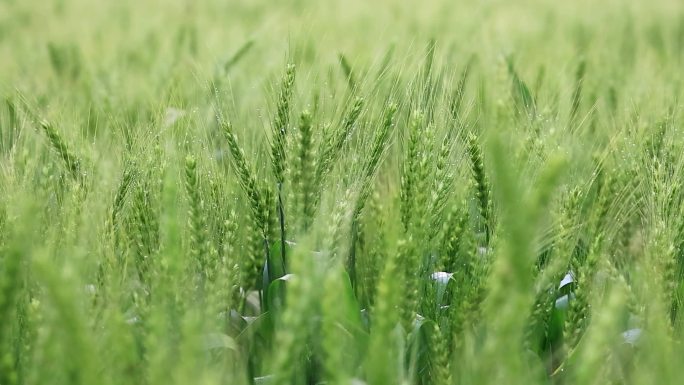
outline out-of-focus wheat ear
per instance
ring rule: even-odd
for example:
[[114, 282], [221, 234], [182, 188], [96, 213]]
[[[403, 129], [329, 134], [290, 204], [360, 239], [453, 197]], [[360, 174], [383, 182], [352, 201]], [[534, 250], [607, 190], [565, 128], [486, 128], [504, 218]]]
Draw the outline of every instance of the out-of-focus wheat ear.
[[506, 61], [508, 72], [511, 77], [512, 87], [511, 91], [516, 110], [516, 112], [520, 114], [522, 113], [526, 114], [528, 118], [532, 119], [536, 117], [536, 103], [534, 97], [525, 82], [521, 79], [516, 70], [511, 57], [507, 57]]
[[341, 279], [342, 275], [338, 268], [334, 267], [328, 272], [323, 285], [323, 296], [321, 306], [322, 313], [321, 320], [321, 349], [324, 355], [323, 362], [325, 376], [328, 380], [330, 384], [341, 384], [349, 382], [350, 370], [352, 366], [350, 360], [344, 358], [349, 358], [348, 349], [353, 347], [350, 343], [350, 335], [342, 331], [344, 326], [342, 324], [347, 316], [344, 312], [349, 309], [345, 305], [345, 288]]
[[53, 42], [48, 42], [47, 47], [49, 59], [53, 69], [58, 76], [72, 81], [78, 79], [82, 71], [82, 61], [81, 52], [79, 46], [75, 44], [57, 44]]
[[[610, 287], [604, 300], [600, 302], [596, 301], [592, 304], [596, 314], [592, 318], [585, 340], [578, 348], [577, 358], [580, 363], [575, 370], [577, 383], [604, 383], [608, 378], [606, 368], [606, 359], [614, 349], [614, 347], [618, 342], [614, 330], [619, 330], [622, 320], [627, 301], [626, 293], [618, 287]], [[563, 369], [561, 366], [554, 374]], [[599, 299], [598, 294], [593, 297]]]
[[132, 182], [134, 179], [134, 168], [129, 166], [124, 166], [123, 175], [112, 204], [111, 213], [111, 225], [115, 231], [118, 224], [118, 217], [122, 210]]
[[363, 167], [363, 176], [361, 188], [354, 208], [351, 214], [352, 242], [350, 248], [350, 253], [348, 263], [348, 268], [354, 287], [356, 287], [357, 278], [356, 275], [357, 268], [356, 253], [357, 233], [359, 225], [359, 218], [367, 200], [372, 192], [374, 184], [374, 178], [380, 163], [382, 156], [386, 149], [392, 129], [397, 108], [396, 104], [390, 102], [385, 110], [382, 122], [380, 127], [376, 132], [371, 144], [371, 149], [366, 162]]
[[452, 95], [449, 108], [451, 115], [452, 119], [456, 121], [460, 120], [462, 113], [462, 107], [463, 101], [465, 94], [465, 89], [470, 75], [472, 64], [474, 60], [474, 56], [471, 56], [465, 65], [462, 71]]
[[[563, 342], [565, 350], [568, 354], [574, 350], [588, 326], [590, 314], [589, 312], [591, 296], [594, 286], [594, 278], [596, 265], [596, 261], [599, 259], [598, 250], [593, 247], [589, 251], [584, 263], [575, 260], [571, 271], [573, 275], [575, 289], [573, 293], [573, 300], [569, 302], [568, 313], [563, 326]], [[599, 242], [594, 242], [595, 246]]]
[[121, 240], [126, 235], [122, 234], [120, 216], [124, 208], [127, 199], [130, 195], [132, 189], [132, 185], [135, 178], [135, 168], [131, 165], [125, 165], [122, 178], [116, 193], [114, 197], [110, 211], [109, 222], [105, 224], [110, 234], [115, 250], [119, 251], [121, 244]]
[[415, 234], [423, 240], [426, 234], [430, 234], [428, 227], [430, 223], [430, 215], [434, 207], [430, 207], [434, 183], [434, 169], [435, 165], [434, 148], [434, 136], [435, 128], [433, 123], [428, 123], [424, 128], [420, 134], [418, 155], [414, 179], [414, 194], [413, 214], [410, 216], [414, 226], [414, 230], [419, 234]]
[[584, 79], [586, 71], [586, 60], [583, 58], [581, 58], [578, 64], [575, 75], [575, 84], [572, 96], [571, 106], [570, 113], [570, 121], [574, 122], [576, 118], [580, 108], [582, 97], [582, 91], [584, 83]]
[[277, 385], [283, 385], [297, 383], [294, 379], [298, 370], [298, 363], [302, 362], [301, 356], [306, 353], [304, 341], [309, 337], [314, 317], [313, 312], [318, 305], [317, 290], [321, 283], [320, 271], [316, 271], [317, 267], [308, 248], [300, 244], [295, 248], [292, 263], [293, 276], [287, 282], [287, 291], [285, 301], [285, 306], [278, 320], [278, 327], [275, 334], [274, 346], [279, 346], [273, 357], [272, 368], [274, 374], [273, 383]]
[[225, 62], [224, 67], [224, 71], [227, 73], [253, 48], [255, 42], [254, 39], [249, 39], [242, 44], [229, 59]]
[[436, 40], [433, 38], [428, 41], [426, 46], [425, 59], [424, 65], [422, 71], [422, 88], [420, 97], [422, 98], [421, 103], [421, 107], [428, 117], [428, 121], [431, 121], [432, 113], [434, 106], [434, 94], [435, 82], [433, 81], [434, 69], [434, 57], [436, 45]]
[[63, 162], [72, 177], [77, 181], [82, 182], [84, 177], [82, 170], [82, 162], [70, 149], [57, 130], [52, 124], [45, 120], [41, 120], [40, 124], [54, 150], [55, 150]]
[[394, 120], [398, 107], [395, 103], [389, 103], [385, 110], [382, 122], [380, 127], [376, 132], [372, 141], [370, 153], [367, 158], [367, 162], [364, 166], [364, 179], [361, 191], [358, 198], [356, 208], [352, 220], [357, 221], [368, 197], [372, 192], [373, 182], [373, 178], [379, 167], [382, 157], [386, 150], [394, 125]]
[[405, 330], [409, 330], [415, 321], [416, 313], [420, 299], [419, 298], [423, 276], [421, 270], [421, 257], [416, 246], [416, 242], [410, 235], [398, 250], [400, 260], [403, 261], [401, 276], [403, 280], [403, 296], [401, 304], [401, 323]]
[[660, 158], [663, 152], [664, 143], [666, 134], [668, 130], [670, 123], [671, 117], [667, 117], [662, 120], [658, 122], [653, 130], [654, 132], [650, 135], [648, 137], [645, 143], [645, 152], [650, 159], [648, 160], [651, 161], [655, 158]]
[[31, 264], [31, 272], [45, 289], [47, 306], [51, 307], [54, 312], [52, 318], [57, 340], [53, 342], [64, 346], [63, 354], [71, 359], [63, 361], [66, 365], [70, 365], [66, 372], [71, 373], [69, 382], [73, 384], [89, 384], [98, 382], [98, 367], [96, 357], [95, 337], [88, 332], [88, 319], [83, 309], [78, 305], [82, 292], [75, 290], [75, 286], [69, 283], [77, 279], [74, 273], [68, 270], [62, 272], [46, 257], [34, 259]]
[[343, 147], [349, 137], [354, 126], [362, 111], [364, 104], [364, 99], [359, 97], [354, 100], [355, 101], [345, 117], [340, 128], [336, 129], [331, 127], [325, 135], [320, 145], [321, 147], [318, 153], [318, 158], [316, 170], [314, 176], [315, 186], [321, 188], [325, 179], [339, 157]]
[[141, 178], [138, 184], [137, 182], [132, 204], [133, 214], [129, 237], [130, 237], [133, 245], [135, 268], [137, 269], [138, 277], [142, 283], [149, 284], [148, 279], [154, 255], [158, 252], [160, 245], [160, 234], [158, 193], [150, 180]]
[[449, 350], [450, 340], [437, 323], [429, 323], [428, 325], [432, 326], [430, 333], [429, 345], [430, 349], [430, 371], [433, 378], [433, 384], [438, 385], [448, 385], [452, 383], [451, 367], [449, 357]]
[[0, 120], [0, 153], [8, 154], [13, 150], [19, 138], [21, 127], [19, 124], [17, 109], [13, 100], [8, 97], [5, 101], [8, 117], [7, 126], [3, 125], [4, 122]]
[[[373, 323], [370, 337], [366, 368], [368, 382], [373, 384], [388, 383], [399, 383], [399, 373], [402, 369], [396, 359], [399, 348], [397, 341], [393, 332], [400, 321], [402, 311], [401, 284], [402, 268], [399, 264], [401, 259], [398, 253], [390, 253], [378, 283], [375, 296], [375, 306], [373, 310]], [[403, 248], [403, 242], [399, 242], [398, 247]]]
[[0, 200], [0, 250], [2, 250], [8, 236], [6, 231], [8, 219], [7, 209], [6, 205], [4, 201]]
[[340, 53], [338, 56], [341, 69], [347, 81], [350, 90], [356, 90], [356, 82], [353, 70], [351, 65], [348, 60], [344, 54]]
[[385, 53], [381, 62], [378, 68], [376, 78], [379, 79], [383, 78], [386, 74], [388, 68], [393, 58], [396, 47], [394, 44], [391, 44]]
[[401, 216], [404, 229], [408, 231], [412, 218], [414, 207], [414, 194], [417, 186], [415, 186], [418, 172], [418, 160], [419, 145], [421, 138], [420, 136], [424, 127], [424, 114], [420, 111], [413, 111], [409, 126], [408, 140], [406, 144], [406, 148], [404, 160], [402, 168], [400, 197], [401, 201]]
[[[0, 317], [7, 320], [0, 325], [0, 347], [5, 348], [11, 346], [11, 339], [13, 335], [13, 320], [19, 317], [16, 311], [19, 300], [25, 285], [23, 277], [32, 243], [31, 234], [25, 229], [27, 225], [20, 222], [16, 224], [12, 223], [8, 225], [4, 206], [0, 206], [0, 243], [0, 300]], [[10, 384], [12, 375], [16, 375], [16, 367], [10, 358], [9, 351], [0, 362], [0, 381]]]

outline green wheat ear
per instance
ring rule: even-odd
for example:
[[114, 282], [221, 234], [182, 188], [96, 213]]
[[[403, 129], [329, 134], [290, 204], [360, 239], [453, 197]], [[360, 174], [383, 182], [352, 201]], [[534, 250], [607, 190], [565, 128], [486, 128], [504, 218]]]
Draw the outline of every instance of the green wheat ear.
[[449, 360], [449, 339], [437, 323], [430, 323], [429, 325], [433, 327], [430, 333], [429, 345], [430, 349], [430, 372], [433, 378], [433, 383], [436, 385], [448, 385], [452, 383], [451, 366]]
[[[277, 206], [280, 228], [280, 238], [281, 262], [283, 266], [283, 270], [286, 270], [287, 263], [286, 254], [285, 211], [283, 199], [283, 187], [285, 175], [286, 159], [285, 149], [286, 143], [286, 137], [288, 129], [291, 100], [295, 78], [295, 65], [289, 64], [282, 82], [279, 98], [277, 104], [277, 112], [273, 124], [273, 135], [271, 151], [271, 158], [273, 167], [273, 171], [277, 182]], [[273, 269], [273, 265], [269, 265], [269, 269]]]
[[479, 212], [485, 235], [485, 242], [488, 243], [491, 235], [491, 207], [490, 188], [488, 180], [485, 173], [484, 161], [480, 145], [475, 135], [471, 133], [467, 139], [467, 149], [469, 157], [473, 181], [475, 189]]
[[8, 120], [6, 124], [0, 118], [0, 153], [7, 154], [14, 149], [19, 137], [21, 128], [18, 121], [17, 109], [13, 100], [9, 97], [5, 99], [5, 103], [7, 110]]
[[433, 191], [429, 194], [430, 198], [430, 205], [431, 217], [427, 221], [433, 228], [429, 233], [432, 239], [441, 231], [440, 220], [450, 195], [454, 182], [454, 171], [449, 163], [451, 155], [452, 141], [451, 135], [448, 132], [443, 139], [435, 160], [435, 168], [433, 186]]
[[200, 196], [198, 176], [196, 159], [192, 156], [188, 155], [185, 160], [185, 188], [188, 199], [188, 226], [190, 237], [190, 255], [195, 264], [196, 274], [200, 275], [202, 274], [206, 275], [210, 273], [208, 270], [208, 257], [206, 228], [204, 220], [204, 202]]
[[[370, 155], [368, 161], [364, 167], [365, 178], [363, 185], [352, 220], [358, 223], [358, 218], [363, 208], [368, 197], [371, 193], [373, 184], [371, 179], [378, 167], [379, 162], [384, 151], [394, 123], [394, 118], [398, 108], [396, 104], [390, 103], [385, 110], [381, 126], [375, 137], [373, 138]], [[415, 271], [408, 274], [407, 281], [406, 297], [408, 305], [404, 307], [404, 311], [403, 317], [406, 325], [411, 322], [415, 305], [415, 299], [417, 295], [417, 288], [409, 284], [415, 281]], [[356, 273], [356, 261], [352, 259], [349, 263], [350, 267], [350, 271], [354, 272], [352, 277], [353, 282], [356, 282], [355, 271]], [[408, 251], [406, 260], [415, 261], [419, 264], [416, 254]], [[413, 263], [405, 263], [409, 267], [401, 273], [406, 272], [417, 265]], [[413, 243], [407, 242], [407, 247]], [[352, 245], [352, 251], [356, 248]]]
[[[131, 239], [135, 258], [135, 266], [138, 272], [138, 276], [141, 282], [146, 283], [149, 277], [150, 269], [154, 258], [160, 247], [160, 234], [158, 192], [150, 179], [145, 179], [138, 183], [134, 192], [132, 205], [133, 211], [129, 235]], [[152, 173], [148, 173], [148, 177]]]
[[297, 152], [298, 157], [295, 163], [294, 182], [298, 186], [297, 193], [297, 215], [301, 216], [300, 225], [302, 230], [307, 230], [311, 224], [314, 213], [313, 200], [314, 188], [313, 173], [314, 167], [313, 163], [312, 144], [313, 146], [312, 116], [309, 111], [303, 111], [300, 116], [300, 121], [298, 133]]
[[250, 205], [250, 209], [256, 221], [256, 224], [263, 237], [267, 237], [267, 230], [266, 209], [263, 204], [262, 196], [258, 189], [256, 180], [247, 164], [245, 157], [244, 152], [237, 142], [237, 137], [233, 131], [232, 125], [219, 116], [219, 123], [227, 141], [232, 160], [231, 165], [238, 178], [241, 187], [246, 194]]
[[312, 322], [312, 311], [319, 306], [316, 291], [321, 280], [320, 272], [315, 269], [317, 265], [313, 263], [311, 254], [302, 245], [295, 248], [292, 260], [292, 270], [294, 275], [287, 281], [286, 306], [282, 313], [277, 320], [278, 325], [273, 342], [279, 347], [274, 353], [271, 368], [274, 374], [273, 383], [283, 385], [295, 382], [302, 356], [307, 353], [305, 341], [310, 337]]
[[385, 153], [394, 124], [395, 117], [398, 107], [395, 103], [389, 103], [385, 110], [381, 124], [372, 141], [370, 153], [364, 166], [364, 179], [362, 187], [353, 216], [353, 221], [357, 221], [360, 214], [366, 202], [372, 191], [372, 178], [377, 173], [383, 153]]
[[289, 122], [289, 117], [293, 87], [295, 79], [295, 65], [289, 64], [282, 82], [279, 97], [277, 102], [276, 115], [272, 124], [273, 136], [271, 148], [271, 154], [274, 174], [278, 184], [284, 183], [284, 174], [286, 162], [286, 156], [285, 152], [286, 138]]
[[[375, 299], [375, 306], [373, 310], [373, 321], [369, 344], [368, 353], [365, 365], [366, 373], [369, 383], [399, 383], [399, 373], [401, 369], [395, 358], [400, 348], [398, 346], [396, 336], [397, 325], [400, 321], [401, 303], [401, 284], [399, 278], [402, 274], [402, 267], [398, 265], [402, 259], [395, 253], [390, 253], [385, 265], [376, 289]], [[403, 248], [404, 246], [401, 242], [398, 247]]]
[[40, 122], [40, 124], [48, 139], [52, 147], [59, 156], [72, 177], [77, 181], [81, 181], [84, 176], [82, 172], [82, 162], [70, 149], [57, 130], [52, 124], [44, 120]]
[[122, 210], [125, 203], [126, 198], [129, 192], [131, 184], [134, 179], [134, 172], [132, 168], [133, 167], [125, 166], [122, 178], [116, 193], [112, 204], [111, 213], [111, 224], [115, 229], [118, 224], [118, 218]]
[[414, 111], [411, 116], [409, 127], [408, 140], [406, 144], [406, 153], [402, 170], [400, 198], [401, 200], [401, 214], [402, 222], [406, 231], [409, 231], [409, 225], [412, 219], [414, 202], [414, 194], [416, 190], [415, 181], [417, 174], [417, 169], [419, 146], [419, 141], [422, 133], [424, 122], [424, 114], [420, 111]]
[[454, 90], [450, 101], [449, 110], [451, 114], [452, 119], [458, 121], [462, 116], [462, 106], [465, 95], [467, 82], [470, 76], [473, 60], [474, 62], [474, 56], [471, 56], [462, 71], [457, 84]]
[[[326, 178], [339, 158], [342, 150], [350, 135], [353, 128], [363, 109], [364, 103], [364, 99], [359, 97], [355, 99], [350, 109], [344, 119], [340, 128], [336, 129], [332, 128], [326, 133], [320, 146], [314, 177], [314, 185], [321, 189]], [[320, 193], [316, 195], [320, 196]]]

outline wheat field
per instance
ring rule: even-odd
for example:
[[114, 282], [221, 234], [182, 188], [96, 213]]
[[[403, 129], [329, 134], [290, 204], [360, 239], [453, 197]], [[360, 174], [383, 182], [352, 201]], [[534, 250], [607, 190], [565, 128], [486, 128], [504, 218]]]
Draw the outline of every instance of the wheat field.
[[47, 384], [275, 384], [387, 385], [505, 384], [682, 384], [684, 318], [678, 311], [684, 303], [684, 134], [683, 117], [684, 3], [675, 0], [554, 2], [545, 0], [422, 1], [206, 0], [1, 0], [0, 11], [0, 385]]

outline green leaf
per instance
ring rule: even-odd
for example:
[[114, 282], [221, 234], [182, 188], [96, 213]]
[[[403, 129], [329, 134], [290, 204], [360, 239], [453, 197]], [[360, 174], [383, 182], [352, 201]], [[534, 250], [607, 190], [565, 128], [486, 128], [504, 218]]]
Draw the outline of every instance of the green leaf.
[[437, 311], [441, 307], [444, 301], [444, 296], [447, 291], [448, 286], [450, 282], [454, 281], [454, 274], [440, 271], [434, 273], [430, 275], [431, 281], [431, 285], [433, 289], [435, 304], [437, 307]]
[[285, 304], [285, 295], [287, 282], [297, 277], [293, 274], [287, 274], [280, 277], [271, 282], [266, 293], [266, 303], [268, 311], [276, 312], [280, 312], [283, 308]]

